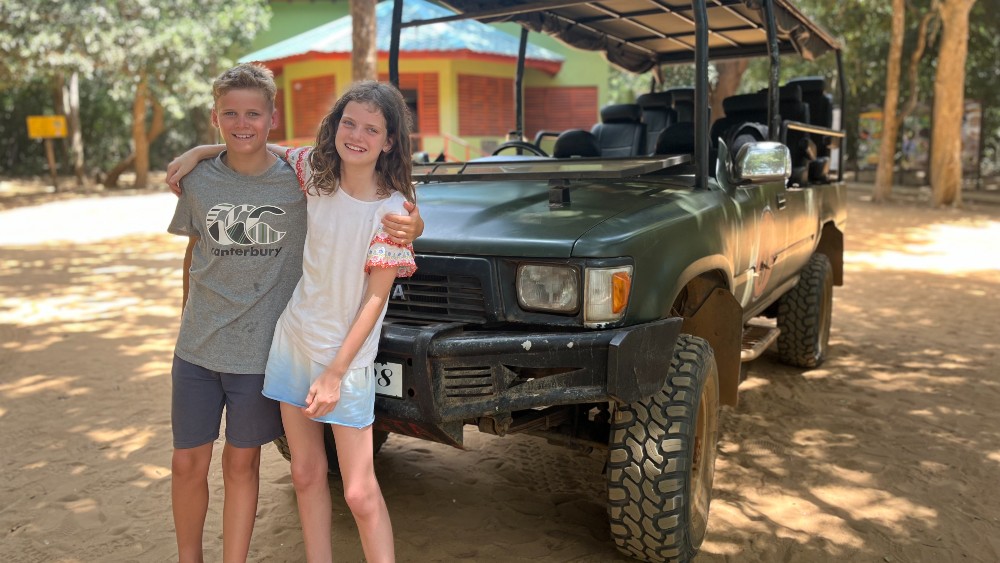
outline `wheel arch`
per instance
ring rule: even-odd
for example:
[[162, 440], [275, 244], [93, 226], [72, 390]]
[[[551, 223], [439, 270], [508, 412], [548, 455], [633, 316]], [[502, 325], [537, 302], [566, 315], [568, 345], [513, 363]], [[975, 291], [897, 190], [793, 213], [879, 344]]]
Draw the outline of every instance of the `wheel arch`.
[[719, 267], [697, 271], [694, 264], [685, 271], [684, 282], [674, 299], [670, 315], [683, 317], [682, 332], [705, 339], [712, 346], [716, 359], [719, 381], [719, 397], [722, 404], [736, 406], [738, 398], [738, 386], [740, 381], [742, 337], [742, 308], [732, 293], [732, 276], [727, 262], [720, 256], [717, 260], [704, 260], [701, 264], [725, 265], [725, 270]]
[[826, 223], [822, 226], [820, 238], [815, 252], [826, 255], [832, 265], [833, 273], [833, 282], [835, 286], [843, 286], [844, 264], [844, 233], [831, 221]]

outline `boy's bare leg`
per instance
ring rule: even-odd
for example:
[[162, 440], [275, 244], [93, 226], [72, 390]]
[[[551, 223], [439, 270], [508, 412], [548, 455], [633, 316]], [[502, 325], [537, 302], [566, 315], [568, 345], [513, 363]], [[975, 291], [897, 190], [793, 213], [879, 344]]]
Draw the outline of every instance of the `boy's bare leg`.
[[306, 551], [306, 560], [310, 563], [328, 563], [332, 561], [331, 529], [332, 511], [328, 478], [328, 466], [323, 437], [324, 425], [307, 418], [299, 407], [281, 402], [281, 415], [291, 455], [291, 470]]
[[212, 456], [213, 442], [193, 448], [174, 450], [172, 460], [172, 507], [178, 550], [178, 562], [183, 563], [203, 563], [202, 538], [209, 500], [208, 473]]
[[254, 526], [258, 501], [259, 483], [260, 447], [242, 448], [233, 446], [228, 443], [224, 446], [222, 458], [225, 498], [223, 513], [223, 562], [228, 563], [241, 563], [246, 561]]
[[373, 432], [371, 426], [361, 429], [333, 425], [339, 463], [344, 483], [345, 498], [357, 523], [366, 560], [370, 563], [390, 563], [394, 561], [394, 551], [392, 527], [388, 511], [374, 472], [373, 453]]

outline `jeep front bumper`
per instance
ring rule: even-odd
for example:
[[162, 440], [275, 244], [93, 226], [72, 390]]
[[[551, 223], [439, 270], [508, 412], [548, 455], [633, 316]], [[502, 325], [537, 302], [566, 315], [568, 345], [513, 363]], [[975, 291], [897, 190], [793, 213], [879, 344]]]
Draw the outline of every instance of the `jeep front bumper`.
[[467, 420], [539, 407], [612, 401], [630, 403], [653, 394], [661, 388], [682, 323], [682, 318], [671, 318], [645, 324], [606, 330], [579, 332], [533, 332], [471, 331], [462, 323], [446, 323], [417, 327], [388, 323], [383, 326], [379, 360], [403, 365], [402, 398], [377, 396], [376, 401], [376, 428], [462, 447], [462, 427]]

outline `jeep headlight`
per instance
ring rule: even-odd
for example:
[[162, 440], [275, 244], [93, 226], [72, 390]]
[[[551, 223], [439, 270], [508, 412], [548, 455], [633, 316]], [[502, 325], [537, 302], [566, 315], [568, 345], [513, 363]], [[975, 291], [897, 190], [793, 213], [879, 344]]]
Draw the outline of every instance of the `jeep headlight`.
[[572, 313], [578, 310], [579, 296], [579, 277], [577, 269], [569, 266], [557, 266], [530, 264], [525, 264], [518, 268], [516, 285], [518, 302], [523, 309], [541, 311], [563, 313]]
[[609, 268], [587, 268], [586, 273], [584, 304], [584, 323], [588, 326], [600, 325], [619, 320], [623, 317], [628, 303], [632, 278], [632, 266], [625, 266]]

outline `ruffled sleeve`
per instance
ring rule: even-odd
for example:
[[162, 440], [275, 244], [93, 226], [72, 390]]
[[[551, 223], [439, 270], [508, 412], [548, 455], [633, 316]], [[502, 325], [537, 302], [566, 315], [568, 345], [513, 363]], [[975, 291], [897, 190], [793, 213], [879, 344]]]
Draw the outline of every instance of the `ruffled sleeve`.
[[312, 147], [307, 146], [298, 148], [288, 148], [285, 154], [285, 160], [294, 170], [301, 189], [305, 192], [307, 188], [307, 183], [311, 176], [311, 168], [309, 165], [309, 156], [311, 153]]
[[372, 268], [397, 268], [397, 277], [411, 277], [417, 269], [414, 258], [414, 252], [411, 244], [403, 246], [393, 242], [380, 224], [368, 250], [365, 268], [365, 273], [370, 273]]

